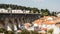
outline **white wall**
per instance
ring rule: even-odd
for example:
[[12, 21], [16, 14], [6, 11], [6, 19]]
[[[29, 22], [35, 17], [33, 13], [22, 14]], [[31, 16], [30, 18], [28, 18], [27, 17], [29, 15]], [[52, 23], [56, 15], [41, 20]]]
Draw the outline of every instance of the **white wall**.
[[[12, 10], [12, 13], [24, 13], [22, 10]], [[9, 10], [1, 9], [0, 8], [0, 13], [11, 13], [7, 11]], [[31, 11], [25, 11], [25, 13], [28, 13]]]

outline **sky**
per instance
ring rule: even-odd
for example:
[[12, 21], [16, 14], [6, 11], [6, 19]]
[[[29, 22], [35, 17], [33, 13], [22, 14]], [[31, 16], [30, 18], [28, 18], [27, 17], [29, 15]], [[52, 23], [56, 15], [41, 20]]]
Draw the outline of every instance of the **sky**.
[[24, 6], [29, 7], [35, 7], [39, 9], [49, 9], [51, 11], [60, 11], [60, 0], [0, 0], [0, 4], [12, 4]]

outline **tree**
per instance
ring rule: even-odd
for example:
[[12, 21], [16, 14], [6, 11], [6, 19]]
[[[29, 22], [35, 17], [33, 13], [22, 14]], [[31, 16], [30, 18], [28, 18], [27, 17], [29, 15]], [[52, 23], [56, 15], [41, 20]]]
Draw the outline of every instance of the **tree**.
[[51, 16], [56, 16], [56, 12], [53, 11], [51, 14]]
[[46, 16], [50, 15], [50, 11], [47, 9], [41, 9], [41, 14], [42, 16]]
[[[31, 8], [31, 11], [33, 11], [33, 13], [40, 13], [38, 8]], [[31, 12], [30, 11], [30, 13], [31, 13]]]

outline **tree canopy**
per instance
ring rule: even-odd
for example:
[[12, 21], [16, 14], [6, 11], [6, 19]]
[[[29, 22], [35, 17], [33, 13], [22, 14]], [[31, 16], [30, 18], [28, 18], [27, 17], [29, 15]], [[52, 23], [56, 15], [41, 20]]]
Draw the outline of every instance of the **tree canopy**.
[[23, 10], [29, 10], [30, 12], [31, 14], [31, 12], [34, 13], [39, 13], [43, 16], [50, 15], [56, 16], [54, 15], [55, 13], [54, 12], [50, 13], [51, 12], [47, 9], [43, 9], [39, 10], [39, 9], [34, 7], [34, 8], [23, 6], [10, 4], [0, 4], [0, 8], [2, 8], [6, 9], [10, 7], [12, 8], [10, 9], [14, 9]]
[[41, 9], [41, 15], [44, 16], [50, 15], [50, 11], [47, 9]]

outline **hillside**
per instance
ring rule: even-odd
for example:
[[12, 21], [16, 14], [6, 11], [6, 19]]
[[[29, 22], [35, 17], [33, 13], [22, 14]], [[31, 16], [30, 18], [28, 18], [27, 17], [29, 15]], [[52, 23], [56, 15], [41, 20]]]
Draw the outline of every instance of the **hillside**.
[[11, 4], [0, 4], [0, 8], [8, 9], [6, 8], [11, 7], [13, 9], [20, 9], [25, 10], [23, 9], [27, 10], [31, 10], [33, 9], [40, 10], [37, 8], [33, 8], [22, 6], [15, 5]]
[[10, 4], [0, 4], [0, 8], [2, 8], [6, 9], [10, 7], [12, 8], [10, 9], [14, 9], [25, 10], [33, 11], [33, 13], [37, 13], [36, 12], [40, 13], [38, 8], [34, 8], [22, 6]]

